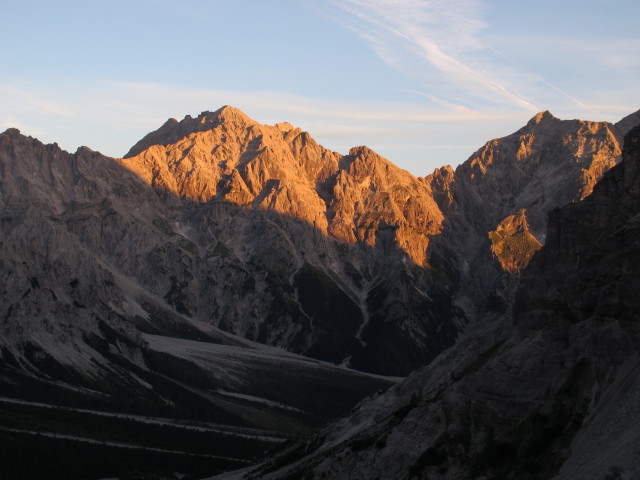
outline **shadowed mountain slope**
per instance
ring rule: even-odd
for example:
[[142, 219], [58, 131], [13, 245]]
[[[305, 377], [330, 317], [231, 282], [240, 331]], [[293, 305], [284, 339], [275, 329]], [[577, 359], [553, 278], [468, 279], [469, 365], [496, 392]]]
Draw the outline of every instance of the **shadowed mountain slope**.
[[[273, 126], [261, 125], [230, 106], [214, 112], [204, 112], [199, 117], [169, 122], [139, 142], [123, 163], [155, 188], [201, 202], [220, 200], [259, 210], [270, 210], [304, 221], [332, 237], [351, 244], [374, 247], [374, 252], [388, 252], [391, 245], [419, 267], [426, 266], [442, 287], [437, 302], [445, 315], [453, 315], [446, 336], [465, 330], [467, 323], [510, 308], [519, 273], [545, 238], [547, 211], [568, 202], [583, 199], [606, 170], [619, 162], [623, 131], [639, 119], [633, 114], [616, 125], [578, 120], [562, 121], [543, 111], [513, 135], [490, 141], [454, 172], [447, 166], [424, 178], [416, 178], [365, 147], [357, 147], [344, 156], [320, 147], [308, 134], [285, 123]], [[384, 319], [370, 326], [388, 331], [388, 325], [398, 321], [398, 316], [390, 312], [401, 310], [400, 315], [413, 317], [414, 307], [405, 309], [388, 296], [399, 280], [397, 276], [382, 292], [375, 292], [376, 280], [364, 287], [351, 287], [370, 305], [375, 297], [384, 299], [382, 315], [362, 310], [363, 318]], [[402, 327], [402, 335], [425, 337], [415, 318]], [[370, 346], [379, 357], [389, 346]], [[523, 218], [518, 224], [527, 228], [515, 228], [511, 218]], [[353, 365], [363, 368], [356, 355]], [[434, 298], [421, 284], [419, 290]]]
[[[395, 245], [395, 228], [381, 229], [376, 242], [354, 244], [337, 240], [299, 218], [269, 209], [240, 207], [224, 198], [198, 202], [176, 196], [162, 188], [149, 189], [143, 174], [133, 175], [115, 161], [83, 147], [74, 156], [10, 130], [2, 134], [4, 245], [4, 327], [12, 332], [4, 337], [9, 349], [16, 342], [33, 340], [34, 331], [44, 330], [47, 322], [62, 322], [81, 336], [98, 309], [102, 309], [101, 317], [143, 318], [143, 331], [155, 332], [153, 305], [157, 303], [181, 315], [244, 337], [337, 363], [348, 362], [362, 369], [395, 374], [408, 372], [413, 366], [426, 362], [454, 341], [455, 329], [442, 320], [456, 315], [449, 310], [445, 283], [433, 282], [433, 272], [401, 259], [407, 255]], [[39, 312], [49, 311], [49, 320], [43, 320]], [[50, 335], [62, 335], [56, 327]]]
[[549, 111], [539, 113], [517, 132], [502, 138], [491, 140], [453, 171], [447, 168], [439, 169], [427, 178], [445, 218], [440, 235], [431, 239], [429, 259], [437, 264], [436, 258], [458, 273], [460, 280], [457, 290], [457, 304], [462, 306], [468, 318], [477, 319], [492, 313], [502, 313], [510, 307], [519, 278], [518, 273], [528, 262], [539, 245], [545, 243], [548, 212], [557, 207], [585, 198], [605, 172], [620, 161], [624, 129], [640, 120], [634, 113], [616, 125], [605, 122], [556, 119]]
[[319, 434], [276, 457], [245, 478], [398, 478], [444, 478], [569, 479], [636, 478], [639, 466], [638, 445], [640, 433], [637, 428], [640, 355], [640, 298], [635, 293], [640, 281], [640, 126], [627, 133], [622, 163], [609, 171], [584, 200], [552, 211], [546, 243], [523, 272], [514, 312], [464, 340], [384, 394], [361, 403], [350, 415], [322, 430]]

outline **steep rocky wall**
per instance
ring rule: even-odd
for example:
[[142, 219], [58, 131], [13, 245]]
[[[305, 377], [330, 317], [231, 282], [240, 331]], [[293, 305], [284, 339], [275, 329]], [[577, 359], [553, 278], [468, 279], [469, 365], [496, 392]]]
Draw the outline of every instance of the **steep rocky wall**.
[[364, 402], [348, 416], [331, 425], [305, 443], [290, 448], [250, 474], [246, 478], [422, 478], [468, 478], [569, 479], [636, 478], [639, 466], [637, 446], [640, 434], [637, 428], [640, 355], [640, 298], [634, 292], [639, 283], [640, 239], [640, 127], [631, 130], [625, 141], [624, 161], [607, 173], [585, 200], [554, 211], [550, 219], [548, 241], [524, 272], [514, 312], [464, 340], [384, 394]]
[[[620, 127], [604, 122], [591, 122], [579, 120], [559, 120], [548, 112], [541, 112], [529, 121], [527, 125], [511, 135], [490, 141], [454, 170], [440, 169], [426, 179], [433, 187], [443, 191], [435, 196], [445, 218], [440, 235], [432, 237], [429, 249], [429, 258], [443, 259], [449, 269], [459, 272], [461, 279], [457, 289], [458, 303], [465, 308], [468, 317], [476, 319], [505, 312], [513, 302], [513, 295], [519, 280], [519, 271], [528, 263], [536, 243], [545, 243], [548, 212], [557, 207], [585, 198], [605, 172], [620, 161], [624, 129], [638, 119], [633, 115], [621, 122]], [[523, 217], [527, 225], [512, 242], [520, 244], [518, 258], [513, 257], [514, 249], [504, 248], [506, 238], [499, 242], [502, 246], [495, 248], [496, 232], [514, 215]]]

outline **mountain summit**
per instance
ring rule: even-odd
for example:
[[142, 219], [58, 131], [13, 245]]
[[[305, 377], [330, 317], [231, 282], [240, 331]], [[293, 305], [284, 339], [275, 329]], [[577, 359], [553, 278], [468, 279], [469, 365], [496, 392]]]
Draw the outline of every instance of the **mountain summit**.
[[527, 124], [527, 127], [533, 127], [534, 125], [538, 125], [542, 123], [549, 123], [555, 121], [560, 121], [556, 117], [552, 115], [552, 113], [548, 111], [538, 112], [535, 116], [531, 118]]
[[308, 133], [284, 123], [273, 126], [260, 125], [238, 110], [230, 107], [225, 107], [213, 113], [204, 112], [195, 119], [188, 117], [179, 122], [172, 120], [140, 141], [121, 163], [153, 186], [183, 198], [203, 202], [218, 200], [259, 209], [267, 209], [305, 221], [322, 232], [351, 243], [362, 242], [370, 246], [375, 245], [380, 224], [392, 226], [397, 230], [396, 241], [417, 265], [425, 265], [429, 236], [438, 233], [443, 217], [428, 185], [365, 147], [353, 148], [346, 157], [319, 146]]
[[209, 130], [219, 125], [223, 122], [241, 124], [255, 124], [255, 122], [238, 109], [228, 106], [224, 106], [213, 112], [205, 111], [195, 118], [188, 115], [179, 122], [174, 118], [170, 118], [157, 130], [148, 134], [131, 148], [124, 158], [132, 157], [154, 145], [168, 146], [193, 133]]

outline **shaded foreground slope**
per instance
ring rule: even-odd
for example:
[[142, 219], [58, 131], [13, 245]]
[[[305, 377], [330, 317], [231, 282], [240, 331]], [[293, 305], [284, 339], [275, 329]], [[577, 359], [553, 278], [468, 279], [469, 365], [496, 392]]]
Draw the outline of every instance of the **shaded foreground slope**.
[[260, 467], [245, 478], [469, 478], [568, 479], [637, 478], [640, 474], [640, 430], [636, 427], [640, 414], [640, 375], [640, 297], [635, 293], [640, 282], [640, 127], [627, 133], [622, 163], [607, 173], [584, 201], [552, 211], [546, 244], [525, 271], [513, 313], [453, 347], [428, 366], [378, 397], [362, 403], [351, 415], [327, 427], [304, 444], [300, 444]]

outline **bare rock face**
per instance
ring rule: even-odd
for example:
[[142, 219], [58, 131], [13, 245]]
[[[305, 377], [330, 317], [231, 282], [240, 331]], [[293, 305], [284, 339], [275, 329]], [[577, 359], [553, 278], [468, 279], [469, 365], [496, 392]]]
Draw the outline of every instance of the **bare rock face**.
[[609, 171], [585, 200], [554, 210], [550, 216], [547, 242], [523, 272], [514, 312], [457, 344], [429, 365], [381, 395], [362, 403], [348, 416], [329, 426], [306, 442], [294, 445], [244, 478], [443, 478], [486, 478], [569, 479], [636, 478], [638, 469], [638, 444], [640, 433], [637, 428], [640, 355], [640, 298], [638, 294], [640, 253], [640, 126], [627, 133], [622, 163]]
[[[309, 134], [286, 124], [272, 126], [260, 125], [236, 109], [225, 107], [215, 112], [205, 112], [195, 119], [187, 117], [180, 122], [169, 122], [143, 139], [121, 163], [156, 188], [196, 202], [223, 201], [258, 210], [267, 210], [304, 221], [324, 234], [346, 243], [385, 252], [402, 251], [416, 266], [432, 268], [432, 273], [443, 272], [449, 283], [444, 289], [453, 293], [453, 303], [465, 311], [457, 328], [463, 328], [467, 320], [482, 317], [486, 311], [502, 312], [509, 308], [520, 271], [545, 237], [547, 212], [562, 204], [584, 198], [604, 172], [619, 161], [621, 137], [617, 127], [603, 122], [562, 121], [545, 112], [538, 114], [523, 128], [510, 136], [489, 142], [454, 172], [450, 167], [439, 169], [425, 179], [417, 179], [365, 147], [354, 148], [345, 156], [327, 150], [315, 143]], [[498, 240], [501, 223], [522, 210], [526, 210], [528, 226], [525, 232]], [[631, 116], [620, 125], [632, 124], [635, 118]]]
[[491, 250], [493, 254], [498, 260], [503, 270], [509, 273], [517, 273], [526, 267], [529, 263], [534, 253], [542, 247], [541, 243], [529, 232], [529, 225], [526, 219], [526, 211], [523, 209], [515, 215], [511, 215], [505, 218], [498, 226], [496, 230], [489, 233], [489, 237], [491, 241]]
[[[622, 138], [614, 126], [605, 122], [587, 122], [579, 120], [562, 121], [554, 117], [548, 112], [543, 112], [532, 118], [525, 127], [505, 138], [490, 141], [456, 170], [458, 192], [467, 208], [474, 207], [477, 225], [488, 229], [505, 217], [503, 213], [514, 213], [521, 208], [527, 208], [529, 222], [533, 231], [539, 236], [544, 236], [546, 212], [557, 206], [582, 199], [590, 194], [594, 185], [604, 172], [620, 161]], [[461, 188], [469, 193], [465, 197], [459, 193]], [[489, 212], [495, 206], [499, 207], [497, 211]]]
[[170, 121], [140, 141], [121, 163], [154, 187], [167, 191], [179, 197], [201, 202], [219, 200], [259, 209], [271, 210], [306, 222], [313, 227], [342, 241], [374, 246], [380, 229], [395, 229], [394, 240], [418, 266], [425, 264], [429, 236], [438, 233], [443, 217], [427, 186], [366, 147], [355, 148], [345, 157], [321, 147], [306, 133], [287, 124], [260, 125], [236, 109], [224, 107], [216, 112], [205, 112], [195, 119], [187, 117], [180, 122]]
[[394, 239], [398, 245], [417, 265], [426, 266], [426, 254], [429, 238], [433, 235], [439, 233], [443, 217], [429, 187], [407, 172], [398, 168], [366, 147], [359, 147], [351, 150], [343, 160], [344, 171], [337, 175], [333, 191], [334, 197], [330, 206], [332, 219], [331, 231], [334, 235], [347, 241], [356, 241], [372, 246], [376, 244], [378, 233], [382, 230], [390, 228], [395, 230]]
[[[446, 268], [459, 273], [458, 302], [464, 307], [468, 317], [481, 317], [487, 312], [503, 312], [510, 308], [513, 294], [519, 280], [518, 273], [527, 263], [539, 243], [545, 244], [548, 211], [559, 206], [585, 198], [605, 172], [620, 161], [623, 129], [608, 123], [577, 120], [559, 120], [548, 112], [541, 112], [531, 119], [526, 126], [506, 137], [490, 141], [456, 169], [454, 174], [446, 170], [437, 170], [425, 181], [444, 190], [434, 196], [445, 217], [441, 235], [432, 238], [428, 255], [432, 263], [445, 264]], [[514, 230], [513, 218], [519, 218], [521, 211], [526, 211], [527, 228]], [[637, 117], [629, 116], [621, 126], [633, 123]], [[505, 222], [512, 226], [505, 229]]]
[[640, 111], [637, 111], [625, 117], [619, 121], [614, 125], [617, 130], [622, 136], [626, 136], [627, 133], [633, 128], [640, 123]]
[[[341, 155], [319, 146], [308, 134], [287, 124], [261, 125], [231, 107], [167, 123], [140, 141], [125, 159], [110, 159], [83, 146], [73, 155], [9, 129], [0, 138], [0, 388], [17, 398], [55, 398], [118, 409], [149, 409], [168, 415], [184, 410], [238, 425], [272, 419], [272, 411], [248, 415], [245, 407], [221, 398], [227, 388], [246, 398], [260, 389], [269, 401], [286, 401], [282, 388], [255, 380], [280, 369], [267, 364], [290, 365], [291, 352], [370, 372], [401, 375], [434, 361], [389, 392], [363, 405], [354, 413], [260, 471], [259, 475], [305, 475], [328, 478], [418, 477], [599, 478], [630, 469], [638, 436], [625, 415], [637, 415], [637, 295], [638, 130], [630, 130], [637, 115], [616, 124], [558, 120], [545, 111], [513, 135], [490, 142], [455, 170], [445, 166], [426, 178], [415, 178], [364, 146]], [[330, 415], [342, 412], [365, 394], [391, 382], [324, 364], [315, 369], [296, 356], [299, 369], [281, 368], [276, 384], [289, 387], [294, 376], [315, 374], [310, 389], [330, 398], [326, 374], [349, 385], [349, 394]], [[204, 343], [209, 354], [220, 345], [267, 352], [255, 369], [245, 360], [230, 374], [221, 366], [213, 373], [198, 365], [189, 341]], [[326, 417], [321, 404], [318, 409], [275, 416], [288, 428], [307, 430]], [[624, 163], [620, 166], [621, 131], [628, 131]], [[578, 202], [560, 210], [551, 210], [570, 201]], [[293, 459], [301, 463], [279, 470]], [[607, 439], [600, 445], [593, 431]]]
[[[9, 364], [30, 375], [40, 372], [44, 377], [71, 383], [99, 382], [107, 372], [112, 372], [112, 354], [134, 364], [141, 364], [143, 348], [139, 332], [131, 323], [122, 321], [122, 316], [135, 313], [135, 306], [117, 281], [118, 272], [113, 268], [110, 255], [113, 246], [148, 242], [149, 238], [126, 211], [133, 204], [152, 209], [154, 202], [141, 180], [132, 175], [122, 175], [121, 168], [86, 147], [71, 156], [54, 145], [45, 145], [14, 130], [8, 130], [0, 136], [2, 230], [1, 278], [0, 345], [3, 366]], [[104, 388], [130, 388], [143, 398], [146, 393], [132, 377], [125, 375], [117, 380], [121, 384]], [[113, 340], [108, 348], [95, 342], [103, 337], [107, 331]]]
[[[324, 333], [313, 340], [310, 325], [320, 329], [323, 324], [308, 307], [296, 312], [275, 308], [273, 312], [256, 316], [238, 308], [235, 302], [216, 295], [214, 310], [201, 302], [198, 311], [206, 320], [238, 334], [335, 361], [348, 360], [351, 366], [389, 373], [406, 373], [419, 362], [428, 361], [443, 348], [453, 343], [458, 328], [449, 319], [461, 324], [467, 323], [450, 301], [449, 282], [428, 267], [427, 254], [430, 238], [439, 233], [443, 218], [429, 185], [391, 163], [366, 147], [356, 147], [343, 156], [319, 146], [308, 134], [287, 124], [260, 125], [229, 106], [214, 112], [205, 112], [195, 120], [189, 117], [178, 123], [170, 122], [146, 137], [120, 163], [157, 190], [201, 205], [233, 204], [253, 212], [271, 212], [278, 215], [265, 214], [264, 218], [291, 218], [295, 227], [282, 225], [278, 234], [272, 227], [256, 240], [247, 236], [224, 242], [232, 253], [244, 262], [256, 255], [261, 258], [251, 261], [277, 273], [274, 278], [288, 279], [285, 293], [281, 280], [277, 281], [277, 298], [288, 297], [292, 305], [299, 302], [301, 285], [296, 274], [308, 264], [338, 283], [332, 291], [344, 291], [357, 310], [348, 321], [333, 319], [326, 327], [351, 339], [334, 342], [339, 346], [331, 353], [312, 346], [316, 342], [323, 344], [332, 342]], [[335, 245], [334, 240], [344, 245], [338, 254], [327, 251], [323, 245]], [[184, 303], [191, 304], [198, 294], [182, 288], [180, 295], [189, 297]], [[269, 312], [257, 303], [252, 307], [256, 311]], [[299, 230], [309, 230], [312, 234], [300, 234]], [[325, 309], [327, 317], [336, 315]]]
[[260, 125], [233, 107], [224, 107], [216, 112], [205, 112], [195, 119], [188, 117], [181, 121], [168, 123], [139, 142], [121, 163], [142, 178], [153, 188], [163, 190], [178, 197], [200, 202], [218, 200], [261, 209], [269, 209], [307, 222], [325, 234], [327, 230], [326, 205], [317, 190], [338, 168], [338, 155], [317, 145], [308, 134], [285, 123], [272, 126]]

